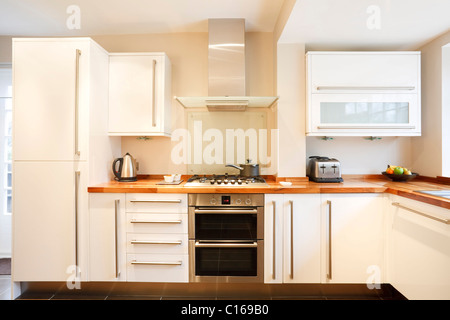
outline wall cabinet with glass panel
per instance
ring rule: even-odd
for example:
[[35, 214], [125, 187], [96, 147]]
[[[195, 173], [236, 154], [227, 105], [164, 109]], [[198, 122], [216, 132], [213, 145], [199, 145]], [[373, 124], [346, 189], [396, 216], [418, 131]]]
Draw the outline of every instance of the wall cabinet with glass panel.
[[421, 136], [421, 107], [420, 52], [308, 52], [306, 56], [307, 64], [307, 115], [306, 134], [312, 136]]

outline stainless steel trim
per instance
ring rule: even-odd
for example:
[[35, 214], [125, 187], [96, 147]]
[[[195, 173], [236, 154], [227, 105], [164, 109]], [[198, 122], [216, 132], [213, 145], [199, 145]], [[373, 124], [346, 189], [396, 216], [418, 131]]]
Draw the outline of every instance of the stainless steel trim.
[[412, 91], [410, 90], [415, 90], [415, 86], [411, 86], [386, 87], [378, 86], [380, 87], [374, 86], [365, 86], [367, 87], [361, 86], [317, 86], [317, 90], [319, 91], [324, 90], [375, 90], [392, 91], [407, 90]]
[[167, 203], [180, 203], [183, 201], [180, 199], [148, 199], [146, 200], [130, 200], [131, 203]]
[[272, 279], [276, 279], [276, 201], [272, 201], [273, 209], [273, 229], [272, 233], [273, 245], [273, 251], [272, 270]]
[[156, 114], [155, 109], [156, 101], [155, 103], [156, 87], [156, 67], [157, 61], [155, 60], [153, 60], [152, 70], [153, 74], [152, 93], [152, 126], [155, 127], [156, 127]]
[[165, 241], [156, 240], [131, 240], [130, 243], [133, 244], [160, 244], [177, 245], [181, 245], [183, 241], [179, 240], [170, 241], [164, 240]]
[[291, 218], [290, 225], [290, 279], [293, 279], [294, 277], [294, 241], [293, 236], [294, 230], [293, 226], [294, 222], [294, 208], [293, 200], [291, 200], [289, 201], [291, 209], [290, 212], [290, 220]]
[[424, 213], [408, 207], [404, 206], [397, 202], [393, 202], [392, 205], [409, 211], [416, 214], [423, 216], [436, 221], [449, 225], [450, 223], [450, 219], [446, 219], [438, 217], [437, 217], [427, 214]]
[[206, 248], [217, 248], [221, 247], [234, 248], [253, 248], [258, 246], [258, 245], [257, 241], [251, 242], [252, 243], [227, 242], [213, 242], [215, 241], [208, 242], [204, 242], [196, 241], [195, 243], [195, 247]]
[[76, 50], [76, 62], [75, 83], [75, 144], [75, 155], [76, 155], [80, 156], [79, 143], [79, 90], [79, 74], [80, 68], [79, 64], [80, 60], [81, 50], [77, 49]]
[[196, 276], [195, 254], [196, 250], [200, 250], [203, 249], [195, 246], [197, 241], [193, 240], [189, 240], [189, 282], [216, 283], [263, 283], [264, 279], [264, 240], [257, 240], [257, 244], [256, 248], [257, 252], [257, 276]]
[[176, 266], [180, 266], [182, 265], [182, 261], [177, 261], [173, 262], [169, 261], [140, 261], [132, 260], [131, 263], [133, 265], [167, 265]]
[[225, 209], [196, 209], [195, 208], [194, 213], [199, 214], [250, 214], [254, 213], [255, 214], [257, 213], [257, 209], [227, 209], [223, 208]]
[[405, 125], [406, 126], [400, 125], [396, 125], [398, 126], [392, 125], [371, 125], [369, 124], [365, 126], [363, 125], [352, 126], [350, 125], [321, 125], [316, 127], [319, 129], [414, 129], [417, 127], [413, 126]]
[[327, 204], [329, 208], [328, 213], [328, 221], [327, 225], [328, 229], [328, 252], [327, 259], [328, 263], [327, 274], [327, 279], [332, 280], [332, 230], [331, 226], [332, 212], [332, 202], [329, 200], [327, 200]]
[[79, 198], [79, 187], [80, 171], [75, 171], [75, 209], [74, 216], [75, 222], [74, 220], [75, 234], [75, 275], [77, 279], [79, 277], [79, 273], [78, 248], [78, 214], [79, 208], [78, 204]]
[[118, 217], [119, 213], [120, 199], [116, 199], [115, 202], [115, 272], [116, 278], [119, 278], [120, 274], [119, 266], [118, 247], [118, 222], [119, 218]]
[[182, 220], [141, 220], [131, 219], [130, 222], [133, 223], [156, 223], [173, 224], [181, 224], [182, 222]]

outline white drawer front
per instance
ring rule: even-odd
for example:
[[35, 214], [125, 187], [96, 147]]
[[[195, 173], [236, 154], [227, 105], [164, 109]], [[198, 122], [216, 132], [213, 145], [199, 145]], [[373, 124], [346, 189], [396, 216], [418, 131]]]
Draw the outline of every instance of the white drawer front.
[[188, 255], [153, 254], [127, 254], [127, 281], [150, 282], [188, 282], [189, 277], [188, 276]]
[[167, 254], [188, 254], [188, 234], [147, 234], [127, 233], [127, 253], [144, 253]]
[[163, 214], [151, 213], [127, 213], [127, 232], [134, 233], [188, 233], [188, 214], [167, 213]]
[[188, 208], [187, 201], [187, 194], [176, 194], [146, 193], [141, 194], [126, 194], [126, 212], [138, 212], [161, 213], [187, 213]]

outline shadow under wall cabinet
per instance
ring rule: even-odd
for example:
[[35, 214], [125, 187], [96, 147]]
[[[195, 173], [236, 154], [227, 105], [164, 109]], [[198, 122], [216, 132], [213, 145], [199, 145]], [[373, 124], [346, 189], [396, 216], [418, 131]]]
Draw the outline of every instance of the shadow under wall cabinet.
[[421, 57], [420, 52], [410, 52], [310, 52], [306, 53], [307, 75], [307, 113], [306, 134], [310, 136], [421, 136]]
[[109, 135], [124, 136], [171, 136], [171, 62], [165, 53], [111, 53], [109, 60]]

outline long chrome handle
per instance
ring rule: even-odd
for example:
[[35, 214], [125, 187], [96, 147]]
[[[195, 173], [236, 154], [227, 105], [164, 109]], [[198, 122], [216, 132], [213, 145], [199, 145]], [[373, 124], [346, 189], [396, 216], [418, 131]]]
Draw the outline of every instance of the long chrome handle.
[[172, 224], [181, 224], [182, 222], [182, 220], [141, 220], [131, 219], [130, 222], [133, 223], [155, 223]]
[[79, 276], [79, 270], [78, 251], [78, 224], [79, 204], [78, 206], [79, 200], [79, 187], [80, 171], [75, 171], [75, 207], [74, 220], [75, 240], [75, 275], [77, 279]]
[[180, 199], [148, 199], [144, 200], [130, 200], [131, 203], [180, 203], [183, 201]]
[[276, 201], [272, 201], [273, 209], [273, 229], [272, 233], [273, 241], [273, 252], [272, 271], [272, 279], [275, 279], [276, 277]]
[[368, 124], [367, 126], [361, 125], [354, 125], [356, 126], [350, 125], [322, 125], [316, 127], [319, 129], [413, 129], [417, 128], [415, 126], [405, 125], [370, 125]]
[[166, 261], [138, 261], [135, 260], [131, 261], [132, 266], [133, 265], [165, 265], [180, 266], [182, 265], [182, 261], [176, 261], [172, 262]]
[[423, 216], [436, 221], [446, 224], [450, 224], [450, 219], [447, 219], [433, 216], [416, 210], [408, 207], [404, 206], [397, 202], [393, 202], [392, 205], [409, 211], [416, 214]]
[[75, 155], [79, 156], [80, 155], [79, 144], [79, 78], [80, 68], [79, 61], [80, 63], [81, 50], [77, 49], [76, 52], [76, 62], [75, 83]]
[[155, 60], [153, 60], [153, 66], [152, 64], [153, 74], [152, 93], [152, 126], [155, 127], [156, 127], [156, 115], [155, 108], [156, 100], [155, 102], [156, 88], [156, 67], [157, 61]]
[[293, 237], [294, 229], [293, 227], [294, 223], [294, 205], [292, 200], [290, 200], [290, 208], [291, 206], [290, 217], [291, 221], [290, 224], [290, 232], [291, 236], [290, 243], [290, 278], [293, 279], [294, 277], [294, 241]]
[[331, 280], [332, 278], [332, 229], [331, 225], [332, 221], [332, 202], [329, 200], [327, 200], [327, 204], [329, 208], [328, 215], [328, 225], [327, 223], [328, 231], [328, 252], [327, 259], [328, 263], [327, 274], [327, 279]]
[[168, 241], [150, 240], [131, 240], [130, 243], [133, 244], [160, 244], [177, 245], [181, 245], [182, 243], [182, 241], [180, 240]]
[[242, 243], [237, 242], [233, 243], [229, 243], [213, 242], [202, 242], [196, 241], [195, 243], [195, 247], [212, 248], [221, 248], [219, 247], [228, 248], [254, 248], [258, 246], [258, 242]]
[[196, 209], [195, 208], [194, 213], [203, 214], [247, 214], [252, 214], [257, 213], [257, 209]]
[[116, 278], [119, 278], [120, 274], [119, 266], [118, 247], [118, 223], [119, 219], [118, 217], [119, 213], [120, 199], [116, 199], [115, 202], [115, 270]]
[[318, 86], [317, 89], [318, 91], [325, 90], [374, 90], [393, 91], [406, 90], [410, 91], [415, 89], [415, 87], [413, 86], [400, 86], [394, 87], [396, 86], [389, 87], [383, 86], [385, 87], [379, 86], [329, 86]]

